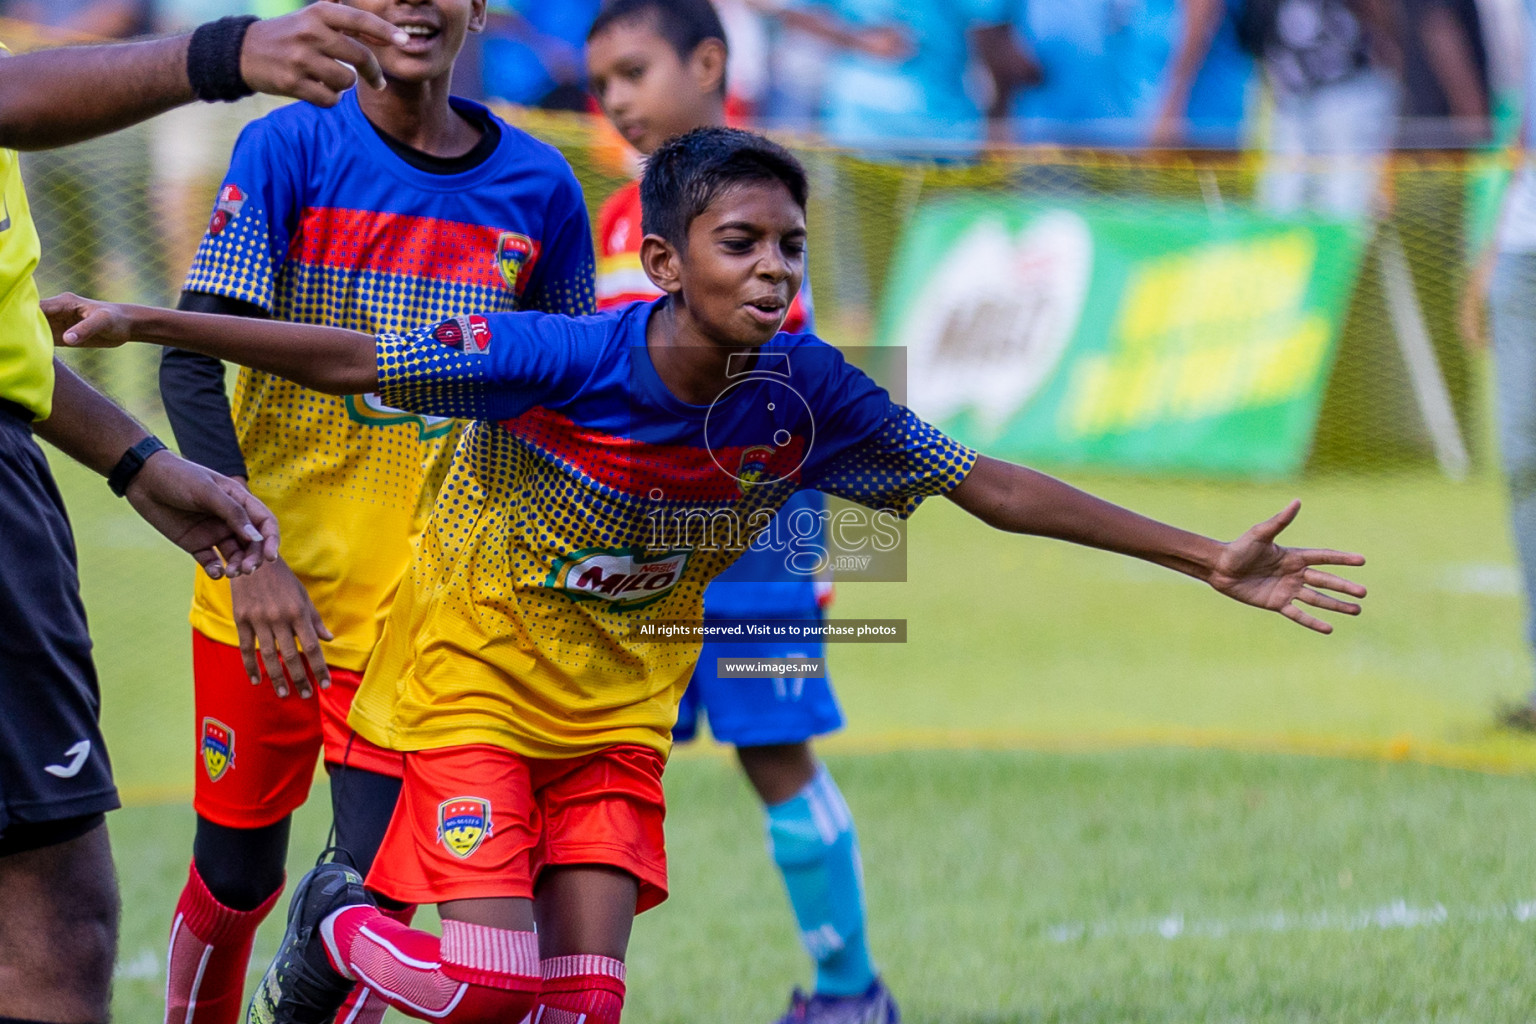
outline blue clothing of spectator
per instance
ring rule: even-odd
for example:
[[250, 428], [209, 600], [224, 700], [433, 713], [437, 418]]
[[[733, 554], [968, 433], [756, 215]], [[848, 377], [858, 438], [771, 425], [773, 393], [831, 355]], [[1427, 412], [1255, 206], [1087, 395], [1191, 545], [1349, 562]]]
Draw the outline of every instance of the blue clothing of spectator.
[[[1174, 43], [1183, 27], [1179, 0], [1018, 0], [1013, 22], [1042, 68], [1043, 80], [1040, 86], [1018, 92], [1012, 106], [1023, 139], [1078, 144], [1127, 146], [1145, 144], [1162, 97]], [[1231, 17], [1224, 18], [1191, 93], [1188, 109], [1192, 141], [1216, 145], [1235, 145], [1244, 114], [1245, 96], [1253, 70], [1251, 59], [1239, 48]]]
[[1114, 59], [1116, 36], [1123, 35], [1127, 26], [1119, 23], [1128, 4], [1123, 0], [1021, 0], [1014, 16], [1016, 29], [1041, 67], [1043, 77], [1040, 85], [1017, 92], [1011, 109], [1021, 139], [1072, 143], [1108, 141], [1131, 115], [1129, 98], [1121, 80], [1122, 66]]
[[[1224, 14], [1212, 38], [1202, 66], [1193, 83], [1185, 110], [1187, 142], [1200, 146], [1234, 147], [1239, 144], [1247, 103], [1247, 94], [1255, 73], [1255, 62], [1238, 44], [1235, 16], [1243, 0], [1226, 0]], [[1183, 30], [1183, 0], [1138, 0], [1142, 10], [1136, 21], [1135, 41], [1132, 58], [1141, 70], [1135, 77], [1140, 84], [1134, 103], [1135, 115], [1150, 125], [1167, 84], [1167, 71], [1175, 42]]]
[[486, 97], [524, 105], [536, 105], [558, 90], [572, 93], [585, 88], [584, 48], [587, 34], [601, 5], [601, 0], [489, 0], [487, 10], [491, 17], [482, 45], [482, 90]]
[[964, 81], [970, 61], [969, 30], [976, 26], [1008, 23], [1013, 0], [792, 0], [788, 6], [823, 10], [855, 29], [898, 28], [907, 35], [912, 51], [904, 60], [885, 59], [843, 49], [834, 57], [827, 77], [823, 111], [825, 132], [838, 144], [864, 148], [902, 148], [903, 142], [976, 142], [984, 136], [984, 120]]

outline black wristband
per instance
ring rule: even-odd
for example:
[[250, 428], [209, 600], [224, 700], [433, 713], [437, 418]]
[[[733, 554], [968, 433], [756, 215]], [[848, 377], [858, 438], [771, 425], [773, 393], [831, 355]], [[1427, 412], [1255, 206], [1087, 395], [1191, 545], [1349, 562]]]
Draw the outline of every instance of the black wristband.
[[119, 497], [125, 497], [128, 486], [153, 454], [168, 448], [166, 444], [154, 435], [150, 435], [135, 444], [124, 453], [110, 472], [107, 481], [112, 492]]
[[187, 53], [187, 73], [194, 94], [198, 99], [208, 102], [231, 102], [254, 94], [241, 75], [241, 52], [245, 35], [250, 25], [261, 19], [251, 15], [226, 17], [200, 26], [192, 34]]

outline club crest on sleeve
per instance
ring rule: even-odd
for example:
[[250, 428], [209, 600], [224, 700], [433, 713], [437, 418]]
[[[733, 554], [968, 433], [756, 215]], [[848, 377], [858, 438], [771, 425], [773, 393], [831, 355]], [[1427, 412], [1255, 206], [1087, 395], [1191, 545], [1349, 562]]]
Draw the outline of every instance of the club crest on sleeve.
[[209, 233], [216, 236], [235, 218], [239, 216], [248, 196], [235, 183], [227, 183], [220, 190], [209, 226]]
[[203, 765], [211, 781], [217, 782], [233, 765], [234, 757], [235, 731], [228, 726], [212, 717], [204, 717], [202, 725], [202, 735], [200, 747]]
[[477, 315], [461, 315], [440, 323], [433, 329], [432, 336], [439, 343], [451, 348], [457, 349], [467, 354], [482, 354], [487, 350], [491, 337], [491, 330], [485, 317]]
[[438, 815], [437, 838], [454, 856], [467, 859], [492, 833], [491, 805], [488, 800], [476, 797], [456, 797], [439, 804]]
[[496, 263], [508, 287], [520, 294], [526, 282], [526, 273], [531, 270], [533, 259], [536, 254], [536, 246], [528, 236], [517, 232], [502, 232], [498, 238], [495, 255]]

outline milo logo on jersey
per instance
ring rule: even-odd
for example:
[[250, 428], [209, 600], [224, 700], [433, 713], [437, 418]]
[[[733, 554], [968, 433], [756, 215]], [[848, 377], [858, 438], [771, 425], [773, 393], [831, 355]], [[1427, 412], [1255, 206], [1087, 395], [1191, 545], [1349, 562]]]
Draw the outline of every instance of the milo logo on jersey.
[[353, 422], [373, 426], [411, 425], [415, 427], [421, 440], [428, 440], [444, 436], [452, 430], [454, 421], [448, 418], [416, 414], [397, 409], [385, 404], [377, 393], [345, 396], [345, 406], [349, 417]]
[[616, 549], [588, 549], [560, 559], [545, 581], [544, 586], [562, 590], [579, 600], [601, 600], [626, 608], [638, 608], [660, 599], [678, 583], [687, 564], [689, 552], [651, 553], [638, 548], [628, 547]]
[[439, 343], [472, 355], [482, 354], [486, 351], [491, 339], [491, 330], [485, 317], [478, 315], [461, 315], [439, 323], [432, 331], [433, 338]]
[[202, 725], [201, 754], [204, 767], [211, 781], [216, 782], [233, 766], [235, 731], [213, 717], [204, 717]]
[[461, 858], [467, 858], [492, 834], [491, 805], [489, 801], [478, 797], [458, 797], [443, 802], [439, 805], [438, 816], [437, 838], [451, 853]]

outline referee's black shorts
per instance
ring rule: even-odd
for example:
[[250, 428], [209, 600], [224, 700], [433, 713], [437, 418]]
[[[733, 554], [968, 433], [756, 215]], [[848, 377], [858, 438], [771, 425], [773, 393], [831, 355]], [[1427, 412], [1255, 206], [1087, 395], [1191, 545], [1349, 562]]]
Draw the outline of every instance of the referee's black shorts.
[[99, 723], [100, 696], [79, 584], [74, 543], [62, 501], [45, 458], [34, 439], [24, 409], [0, 399], [0, 856], [72, 837], [73, 823], [88, 823], [120, 805]]

